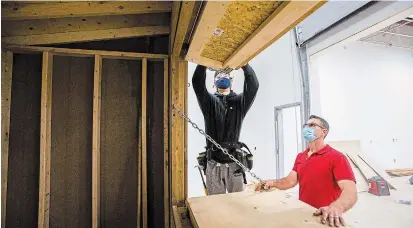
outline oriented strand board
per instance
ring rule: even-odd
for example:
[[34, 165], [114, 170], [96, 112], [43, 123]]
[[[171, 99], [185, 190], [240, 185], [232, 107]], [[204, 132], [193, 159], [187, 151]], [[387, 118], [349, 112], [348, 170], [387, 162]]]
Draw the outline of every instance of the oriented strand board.
[[8, 185], [7, 198], [6, 227], [37, 227], [38, 215], [39, 183], [40, 139], [40, 120], [42, 69], [42, 54], [33, 55], [21, 54], [15, 54], [14, 58], [12, 88], [12, 95], [10, 115], [9, 161], [8, 168]]
[[92, 124], [93, 102], [93, 80], [94, 62], [93, 58], [58, 56], [54, 56], [52, 88], [52, 127], [51, 132], [52, 136], [51, 175], [50, 225], [53, 227], [74, 227], [85, 228], [90, 227], [92, 215], [92, 187], [91, 183], [92, 175]]
[[228, 6], [224, 15], [217, 24], [217, 28], [223, 30], [223, 34], [219, 36], [211, 36], [209, 40], [205, 45], [204, 49], [201, 54], [201, 56], [223, 62], [252, 34], [282, 3], [278, 1], [233, 1]]
[[101, 110], [101, 177], [100, 181], [101, 187], [101, 227], [121, 227], [125, 228], [132, 227], [137, 228], [137, 189], [138, 173], [137, 162], [139, 131], [139, 117], [138, 112], [140, 105], [140, 93], [141, 61], [136, 61], [124, 60], [104, 59], [102, 65]]
[[258, 227], [262, 228], [287, 227], [298, 227], [302, 228], [311, 227], [326, 227], [320, 223], [318, 218], [312, 215], [316, 209], [302, 202], [283, 191], [274, 191], [257, 193], [252, 191], [247, 191], [235, 193], [209, 196], [190, 198], [187, 201], [187, 205], [190, 211], [194, 227], [205, 228], [209, 227], [220, 228], [234, 227], [241, 228], [245, 228]]

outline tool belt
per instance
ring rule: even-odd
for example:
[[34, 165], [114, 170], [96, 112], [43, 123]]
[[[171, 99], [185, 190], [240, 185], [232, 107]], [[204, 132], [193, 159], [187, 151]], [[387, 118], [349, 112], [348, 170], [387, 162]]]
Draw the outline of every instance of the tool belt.
[[[250, 170], [253, 168], [253, 155], [248, 147], [245, 143], [239, 142], [224, 142], [219, 144], [224, 148], [227, 149], [228, 153], [232, 155], [241, 163]], [[207, 150], [205, 152], [201, 152], [197, 158], [198, 162], [199, 165], [203, 167], [204, 175], [206, 168], [208, 159], [209, 160], [211, 160], [212, 156], [212, 155], [215, 151], [219, 151], [219, 149], [213, 145], [209, 146], [211, 147], [206, 147]], [[244, 177], [244, 182], [246, 182], [245, 177], [245, 172], [246, 171], [242, 170]]]

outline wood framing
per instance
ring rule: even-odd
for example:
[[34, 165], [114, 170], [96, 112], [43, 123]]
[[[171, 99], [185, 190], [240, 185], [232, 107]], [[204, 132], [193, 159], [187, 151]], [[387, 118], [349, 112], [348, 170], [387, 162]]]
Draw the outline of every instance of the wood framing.
[[164, 222], [165, 220], [164, 227], [170, 227], [170, 199], [169, 188], [170, 190], [169, 181], [169, 125], [169, 72], [168, 61], [166, 58], [164, 61], [164, 108], [163, 112], [164, 142], [164, 211], [165, 215]]
[[7, 182], [8, 172], [8, 161], [9, 143], [10, 121], [11, 96], [12, 84], [13, 55], [13, 53], [9, 51], [3, 51], [2, 49], [1, 56], [2, 63], [1, 67], [2, 71], [1, 80], [1, 118], [2, 140], [1, 149], [2, 153], [1, 160], [2, 164], [1, 168], [2, 188], [1, 211], [2, 221], [1, 219], [2, 228], [4, 228], [6, 223]]
[[195, 1], [183, 1], [181, 4], [180, 11], [178, 19], [176, 31], [173, 44], [172, 54], [179, 57], [185, 37], [189, 28], [190, 23], [192, 16], [196, 3]]
[[162, 25], [160, 26], [154, 26], [136, 27], [128, 28], [108, 29], [104, 30], [84, 31], [71, 32], [57, 33], [47, 34], [31, 35], [19, 36], [3, 37], [1, 41], [5, 44], [22, 45], [58, 44], [91, 41], [125, 38], [138, 37], [145, 36], [162, 35], [169, 34], [170, 28], [166, 25]]
[[175, 204], [172, 208], [173, 213], [174, 221], [175, 228], [182, 228], [182, 223], [180, 217], [180, 215], [178, 211], [178, 208]]
[[39, 186], [39, 202], [38, 223], [38, 227], [45, 228], [49, 228], [50, 188], [50, 167], [51, 145], [51, 120], [52, 98], [52, 83], [53, 61], [53, 55], [49, 52], [43, 52], [42, 73], [42, 80], [41, 103], [41, 113], [40, 146], [40, 163]]
[[177, 1], [174, 1], [172, 6], [171, 19], [170, 24], [171, 32], [170, 30], [169, 48], [169, 53], [172, 53], [172, 48], [173, 50], [175, 36], [178, 24], [179, 14], [180, 12], [181, 2]]
[[112, 15], [140, 14], [147, 13], [152, 13], [171, 12], [172, 3], [170, 2], [138, 1], [134, 2], [123, 1], [103, 2], [105, 1], [95, 2], [65, 2], [63, 3], [59, 2], [37, 3], [37, 4], [13, 2], [2, 4], [1, 14], [2, 16], [2, 20], [17, 20], [36, 19], [51, 18], [74, 17], [85, 17], [89, 16]]
[[185, 152], [185, 122], [184, 120], [173, 107], [177, 108], [183, 112], [186, 110], [185, 96], [187, 88], [187, 84], [185, 84], [185, 71], [187, 71], [187, 62], [171, 56], [170, 66], [171, 94], [171, 121], [170, 125], [171, 129], [171, 152], [171, 177], [172, 205], [183, 206], [187, 195], [186, 188], [187, 182], [186, 177]]
[[94, 57], [95, 55], [99, 55], [103, 58], [125, 59], [136, 60], [141, 60], [144, 58], [154, 61], [162, 61], [168, 58], [168, 55], [160, 54], [136, 53], [129, 52], [107, 51], [76, 49], [59, 48], [41, 47], [28, 46], [10, 45], [4, 45], [3, 49], [11, 51], [15, 53], [28, 53], [39, 52], [37, 53], [48, 52], [54, 55], [72, 56], [87, 57]]
[[100, 164], [100, 130], [101, 108], [101, 91], [102, 59], [100, 55], [95, 55], [94, 64], [94, 80], [93, 103], [93, 129], [92, 144], [93, 148], [92, 155], [92, 227], [96, 228], [100, 227]]
[[[185, 59], [192, 62], [217, 69], [221, 69], [228, 68], [237, 69], [257, 55], [317, 9], [323, 5], [326, 1], [305, 1], [299, 2], [295, 1], [283, 2], [207, 2], [200, 19]], [[252, 10], [245, 10], [249, 8]]]
[[141, 175], [142, 183], [142, 227], [145, 228], [147, 227], [148, 212], [147, 207], [147, 150], [147, 126], [146, 128], [147, 114], [146, 110], [147, 108], [147, 60], [145, 57], [142, 61], [142, 70], [141, 91], [142, 95], [141, 110], [141, 119], [142, 125], [141, 129], [142, 151], [142, 157], [141, 161], [142, 165], [142, 171]]

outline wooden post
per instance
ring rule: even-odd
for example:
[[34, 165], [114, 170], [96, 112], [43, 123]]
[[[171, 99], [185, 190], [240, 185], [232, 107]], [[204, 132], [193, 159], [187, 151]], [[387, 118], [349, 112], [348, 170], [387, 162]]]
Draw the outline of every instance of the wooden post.
[[164, 61], [164, 117], [163, 115], [164, 123], [164, 212], [165, 214], [164, 227], [169, 227], [170, 221], [170, 207], [169, 186], [169, 132], [168, 128], [169, 120], [169, 82], [168, 78], [169, 76], [168, 72], [169, 70], [168, 65], [168, 61], [166, 58]]
[[95, 55], [94, 72], [93, 110], [93, 134], [92, 138], [93, 142], [92, 161], [92, 227], [96, 228], [100, 227], [100, 129], [101, 107], [101, 83], [102, 61], [102, 57], [99, 55]]
[[2, 109], [1, 113], [2, 119], [1, 118], [2, 138], [2, 142], [1, 147], [2, 155], [1, 159], [2, 165], [1, 169], [2, 187], [2, 198], [1, 213], [2, 221], [1, 219], [2, 228], [4, 228], [6, 223], [6, 215], [7, 187], [8, 165], [9, 138], [10, 124], [11, 93], [12, 85], [13, 54], [13, 53], [9, 51], [2, 51], [1, 56], [2, 63], [1, 67], [2, 71], [1, 80], [1, 100]]
[[38, 228], [49, 228], [49, 217], [50, 195], [50, 166], [51, 144], [51, 119], [52, 97], [52, 81], [53, 59], [53, 55], [48, 52], [43, 52], [42, 73], [42, 80], [41, 103], [41, 124], [40, 147], [40, 157], [39, 192], [39, 197]]
[[[171, 157], [171, 177], [172, 199], [172, 205], [184, 206], [184, 202], [186, 197], [185, 157], [185, 120], [175, 111], [171, 109], [171, 121], [170, 125], [171, 129], [171, 145], [170, 149]], [[170, 61], [171, 87], [171, 106], [173, 105], [185, 113], [185, 90], [187, 89], [187, 85], [185, 85], [185, 74], [182, 74], [188, 69], [183, 69], [185, 66], [185, 62], [177, 57], [172, 56]]]
[[147, 145], [147, 132], [146, 125], [147, 115], [146, 111], [147, 103], [147, 59], [143, 57], [142, 62], [142, 81], [141, 83], [142, 87], [141, 118], [141, 130], [142, 160], [141, 158], [142, 168], [141, 176], [142, 180], [142, 227], [145, 228], [147, 227]]

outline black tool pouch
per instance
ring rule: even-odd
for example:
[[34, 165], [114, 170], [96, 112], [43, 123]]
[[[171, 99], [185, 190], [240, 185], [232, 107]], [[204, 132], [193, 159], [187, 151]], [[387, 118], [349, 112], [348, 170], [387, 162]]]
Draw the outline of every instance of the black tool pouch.
[[207, 153], [206, 151], [204, 152], [199, 153], [198, 158], [197, 156], [197, 160], [200, 167], [201, 166], [204, 172], [204, 175], [206, 170], [207, 164]]

